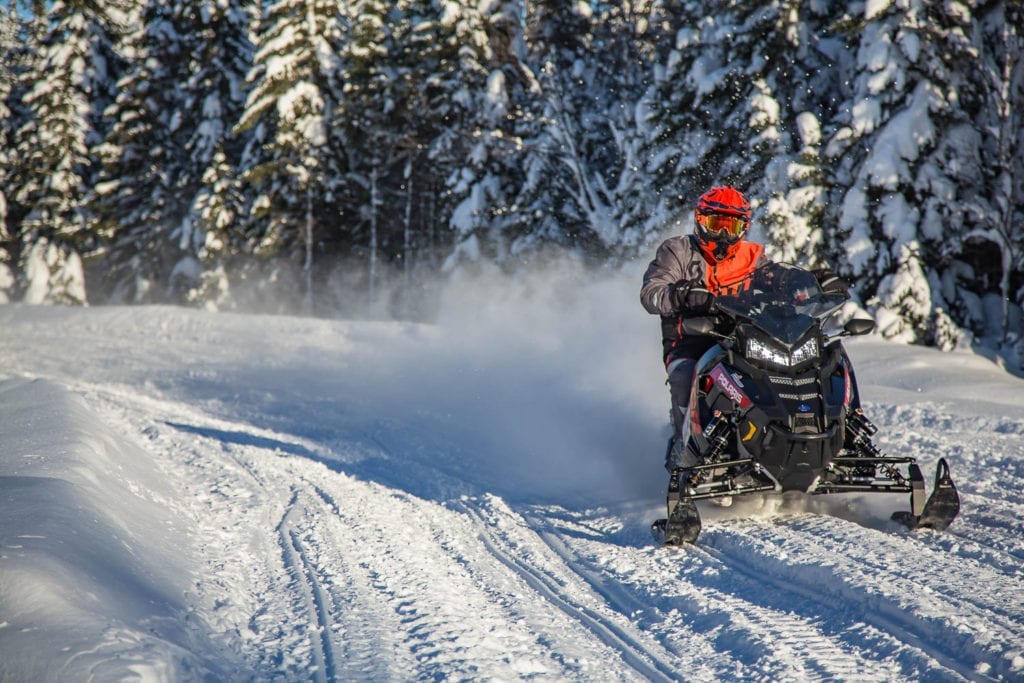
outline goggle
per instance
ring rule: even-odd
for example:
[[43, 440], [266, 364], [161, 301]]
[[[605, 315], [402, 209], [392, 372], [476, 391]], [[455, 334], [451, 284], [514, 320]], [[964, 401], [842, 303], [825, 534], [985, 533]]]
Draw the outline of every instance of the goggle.
[[696, 213], [696, 220], [703, 230], [713, 235], [717, 235], [727, 238], [737, 238], [745, 232], [747, 224], [747, 220], [741, 217], [714, 213]]

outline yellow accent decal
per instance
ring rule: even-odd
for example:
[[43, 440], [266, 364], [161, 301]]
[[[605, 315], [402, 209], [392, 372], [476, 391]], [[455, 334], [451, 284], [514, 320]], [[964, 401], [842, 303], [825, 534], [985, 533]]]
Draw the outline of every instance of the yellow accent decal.
[[742, 438], [743, 442], [749, 441], [756, 434], [757, 428], [752, 422], [748, 421], [749, 427], [750, 425], [750, 430], [747, 435]]

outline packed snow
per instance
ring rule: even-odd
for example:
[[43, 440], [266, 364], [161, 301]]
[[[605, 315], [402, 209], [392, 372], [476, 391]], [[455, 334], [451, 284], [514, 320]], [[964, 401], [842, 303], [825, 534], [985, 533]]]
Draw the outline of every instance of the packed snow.
[[1021, 680], [1024, 674], [1024, 381], [969, 351], [946, 353], [867, 338], [849, 342], [869, 416], [881, 427], [877, 443], [890, 454], [915, 454], [929, 476], [940, 456], [948, 457], [963, 500], [962, 515], [947, 532], [909, 532], [889, 520], [890, 512], [908, 507], [904, 495], [766, 496], [702, 510], [706, 524], [698, 545], [672, 550], [656, 546], [647, 527], [663, 513], [667, 394], [659, 358], [658, 322], [639, 308], [639, 273], [597, 281], [572, 273], [559, 278], [522, 278], [487, 288], [467, 283], [448, 296], [437, 324], [335, 321], [207, 312], [171, 307], [69, 308], [0, 304], [0, 681], [243, 680]]

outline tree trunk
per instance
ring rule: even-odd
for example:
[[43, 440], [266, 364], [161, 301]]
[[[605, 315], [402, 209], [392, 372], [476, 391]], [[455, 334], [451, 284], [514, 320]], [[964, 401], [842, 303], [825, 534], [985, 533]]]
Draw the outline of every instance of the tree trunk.
[[1001, 309], [1001, 342], [1006, 343], [1009, 332], [1011, 274], [1017, 259], [1017, 243], [1013, 228], [1015, 205], [1014, 198], [1015, 144], [1015, 134], [1018, 129], [1015, 110], [1012, 101], [1014, 95], [1013, 82], [1020, 58], [1019, 36], [1010, 25], [1004, 24], [1002, 31], [1003, 60], [1001, 78], [998, 89], [997, 107], [999, 124], [998, 154], [997, 165], [1001, 169], [995, 191], [1003, 196], [997, 198], [996, 205], [1000, 207], [1002, 215], [997, 217], [997, 231], [1001, 240], [1002, 271], [1000, 281]]
[[307, 182], [306, 191], [306, 215], [304, 236], [305, 248], [305, 259], [304, 264], [305, 286], [304, 311], [306, 315], [311, 315], [313, 311], [313, 232], [312, 189]]
[[374, 162], [370, 177], [371, 184], [370, 191], [370, 201], [371, 205], [370, 218], [369, 270], [368, 277], [368, 313], [371, 313], [376, 299], [377, 260], [378, 242], [378, 211], [380, 203], [378, 183], [378, 165]]
[[411, 159], [406, 162], [404, 173], [406, 181], [406, 200], [404, 218], [403, 241], [403, 269], [404, 281], [407, 286], [411, 283], [412, 240], [412, 231], [411, 227], [412, 213], [413, 190], [412, 171], [412, 161]]

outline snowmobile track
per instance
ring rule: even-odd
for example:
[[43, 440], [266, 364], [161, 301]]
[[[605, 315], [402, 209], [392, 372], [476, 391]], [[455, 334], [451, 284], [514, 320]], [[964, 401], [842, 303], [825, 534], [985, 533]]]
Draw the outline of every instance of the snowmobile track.
[[[572, 619], [576, 620], [603, 642], [618, 652], [625, 662], [644, 679], [650, 681], [669, 681], [678, 680], [680, 675], [669, 662], [672, 657], [671, 653], [642, 642], [640, 637], [628, 632], [628, 627], [618, 623], [612, 618], [603, 615], [583, 600], [574, 598], [567, 588], [566, 581], [540, 565], [529, 561], [512, 546], [516, 544], [499, 531], [493, 518], [489, 518], [481, 507], [463, 501], [456, 507], [467, 513], [477, 522], [482, 542], [496, 559], [520, 577], [534, 590]], [[593, 583], [584, 579], [585, 587], [593, 588]]]
[[[741, 667], [746, 668], [743, 677], [837, 679], [851, 678], [884, 679], [886, 675], [863, 656], [857, 641], [846, 642], [823, 630], [821, 617], [807, 618], [793, 612], [775, 590], [748, 573], [735, 574], [734, 567], [698, 543], [678, 553], [675, 549], [653, 548], [634, 558], [638, 566], [628, 565], [627, 575], [642, 575], [653, 563], [659, 570], [659, 581], [653, 584], [637, 585], [628, 580], [619, 581], [615, 599], [623, 610], [640, 605], [663, 605], [647, 626], [669, 650], [688, 650], [683, 658], [707, 662], [709, 678], [722, 679], [736, 676]], [[599, 565], [574, 543], [551, 538], [549, 542], [566, 563], [594, 584], [610, 582], [609, 568]], [[707, 652], [692, 651], [696, 643], [708, 643], [708, 636], [713, 636], [714, 649]], [[721, 660], [727, 652], [737, 653], [738, 661]], [[755, 660], [745, 653], [753, 648], [763, 654]], [[802, 662], [796, 670], [784, 662]], [[543, 524], [539, 519], [530, 524], [535, 527]]]
[[308, 630], [311, 649], [311, 673], [317, 681], [335, 681], [335, 664], [338, 658], [330, 637], [331, 631], [330, 615], [337, 612], [337, 606], [332, 603], [330, 596], [324, 589], [316, 574], [316, 567], [309, 557], [295, 523], [294, 517], [299, 514], [299, 491], [293, 488], [293, 496], [278, 527], [279, 536], [285, 568], [293, 578], [293, 590], [299, 595], [308, 615]]
[[[844, 614], [835, 614], [830, 620], [836, 623], [851, 619], [870, 625], [969, 680], [979, 678], [978, 666], [991, 666], [991, 676], [1011, 679], [1020, 674], [1012, 654], [1004, 657], [997, 649], [1014, 643], [1024, 621], [1020, 605], [1011, 599], [1004, 604], [987, 604], [973, 595], [1022, 594], [1024, 586], [1011, 578], [1011, 585], [1001, 586], [1007, 577], [997, 575], [990, 567], [975, 565], [969, 575], [951, 578], [941, 555], [931, 550], [922, 554], [919, 539], [892, 537], [848, 524], [841, 547], [833, 536], [841, 520], [812, 517], [787, 524], [753, 527], [743, 524], [716, 530], [705, 539], [704, 550], [737, 573], [771, 585], [780, 595], [791, 594], [790, 604], [815, 603], [818, 613], [833, 611], [833, 605], [844, 605]], [[798, 560], [802, 550], [812, 558], [812, 546], [831, 548], [834, 563], [810, 569]], [[876, 562], [875, 552], [891, 559], [902, 545], [907, 561], [898, 565]], [[934, 605], [941, 604], [944, 609], [936, 617]], [[955, 610], [955, 619], [945, 613], [951, 608]], [[882, 553], [879, 545], [893, 548]]]
[[[448, 506], [452, 511], [467, 513], [487, 553], [551, 605], [617, 653], [627, 668], [647, 680], [672, 680], [681, 677], [673, 663], [682, 658], [703, 663], [689, 674], [723, 675], [731, 669], [755, 676], [885, 679], [896, 671], [985, 679], [1014, 679], [1022, 670], [1004, 644], [1022, 631], [1024, 606], [1011, 596], [1024, 594], [1024, 573], [1018, 568], [1024, 549], [1009, 534], [993, 535], [991, 529], [1013, 530], [1014, 503], [967, 492], [973, 511], [945, 534], [888, 532], [830, 517], [790, 518], [783, 522], [718, 522], [691, 553], [679, 554], [679, 563], [705, 566], [700, 572], [672, 572], [660, 583], [641, 585], [613, 571], [570, 535], [528, 507], [518, 513], [491, 496]], [[284, 645], [291, 647], [290, 671], [306, 671], [320, 681], [356, 674], [429, 676], [440, 671], [467, 671], [457, 658], [434, 663], [434, 643], [445, 642], [451, 627], [422, 617], [436, 610], [427, 590], [400, 590], [414, 582], [377, 567], [379, 555], [393, 552], [383, 545], [366, 556], [365, 546], [387, 542], [354, 524], [361, 519], [350, 498], [368, 495], [329, 467], [309, 472], [302, 458], [283, 457], [268, 446], [296, 438], [266, 430], [237, 443], [221, 436], [253, 434], [252, 424], [210, 418], [175, 403], [144, 399], [168, 418], [139, 429], [150, 438], [168, 439], [176, 445], [165, 450], [191, 453], [189, 467], [210, 467], [194, 444], [196, 437], [222, 443], [218, 478], [209, 492], [221, 495], [260, 490], [256, 497], [275, 500], [281, 515], [275, 534], [289, 583], [263, 596], [259, 622], [287, 602], [298, 623], [280, 642], [261, 626], [257, 667], [282, 670], [272, 657]], [[124, 396], [90, 387], [84, 392], [125, 416], [136, 412]], [[836, 564], [810, 568], [798, 564], [799, 556], [820, 557], [819, 546], [827, 547]], [[647, 572], [645, 550], [627, 545], [622, 549], [635, 558], [637, 573]], [[959, 620], [928, 612], [927, 600], [938, 601], [961, 616]], [[383, 642], [398, 657], [384, 664], [373, 646]], [[945, 571], [942, 554], [957, 554], [957, 572]], [[1002, 460], [1009, 464], [1018, 451], [1004, 438]], [[750, 660], [751, 648], [772, 652], [767, 663]], [[357, 622], [380, 626], [372, 635], [358, 633]], [[913, 571], [893, 565], [895, 556], [915, 565]], [[608, 551], [617, 541], [606, 537], [596, 543]], [[469, 563], [448, 547], [448, 561]], [[345, 562], [332, 557], [341, 547], [351, 556]], [[998, 593], [1011, 597], [1003, 602], [990, 599]], [[927, 597], [916, 602], [904, 597], [917, 594]], [[549, 550], [558, 560], [536, 555]], [[886, 549], [868, 552], [881, 541]], [[889, 668], [876, 659], [883, 652]]]

